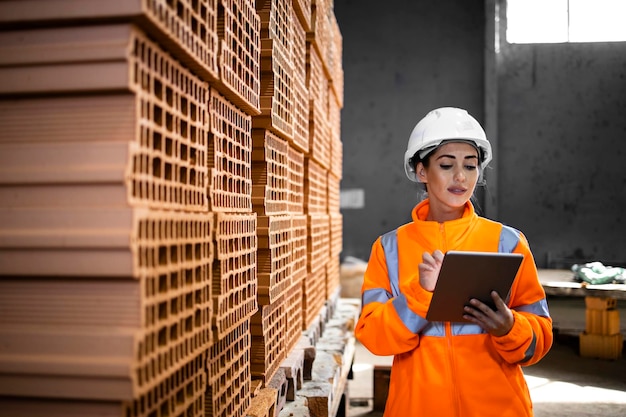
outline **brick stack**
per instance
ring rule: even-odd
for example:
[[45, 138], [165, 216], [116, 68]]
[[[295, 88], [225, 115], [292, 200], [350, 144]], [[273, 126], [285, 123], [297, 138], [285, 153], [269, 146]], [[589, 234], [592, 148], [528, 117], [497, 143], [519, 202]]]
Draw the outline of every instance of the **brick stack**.
[[259, 310], [252, 319], [252, 351], [251, 364], [253, 381], [266, 389], [287, 354], [286, 335], [286, 294], [291, 284], [292, 261], [291, 256], [291, 219], [289, 215], [289, 139], [293, 138], [293, 100], [292, 85], [293, 69], [291, 64], [292, 42], [291, 27], [288, 23], [292, 12], [291, 2], [286, 0], [258, 0], [255, 5], [261, 21], [261, 115], [253, 117], [253, 206], [258, 218], [259, 226], [258, 275], [259, 287], [258, 296]]
[[341, 245], [341, 217], [338, 206], [341, 171], [340, 109], [342, 105], [341, 36], [329, 0], [178, 0], [163, 2], [82, 0], [74, 7], [63, 0], [33, 0], [26, 2], [0, 2], [0, 309], [0, 408], [10, 414], [168, 416], [244, 416], [250, 408], [259, 386], [266, 395], [279, 367], [340, 285], [338, 262]]
[[623, 337], [620, 331], [620, 317], [616, 299], [608, 297], [597, 297], [585, 296], [586, 310], [586, 331], [580, 334], [580, 352], [581, 356], [586, 357], [609, 359], [617, 359], [622, 356], [623, 342]]
[[[1, 294], [14, 293], [2, 301], [2, 359], [0, 390], [4, 396], [54, 398], [60, 414], [66, 414], [61, 403], [85, 413], [114, 408], [132, 416], [146, 415], [164, 407], [174, 412], [200, 416], [206, 382], [202, 367], [211, 339], [211, 279], [213, 219], [208, 214], [206, 194], [206, 116], [207, 85], [131, 24], [111, 26], [49, 28], [3, 32], [2, 97], [2, 193]], [[33, 14], [48, 11], [34, 7]]]

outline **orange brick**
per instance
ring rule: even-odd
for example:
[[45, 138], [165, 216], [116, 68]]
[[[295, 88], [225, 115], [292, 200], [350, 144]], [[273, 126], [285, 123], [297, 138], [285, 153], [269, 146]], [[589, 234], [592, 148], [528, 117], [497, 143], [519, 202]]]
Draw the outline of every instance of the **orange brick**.
[[306, 214], [327, 214], [327, 180], [328, 180], [326, 171], [319, 163], [314, 160], [309, 158], [305, 158], [305, 172], [304, 189], [305, 193], [304, 200], [304, 206]]
[[253, 132], [253, 150], [252, 155], [253, 209], [261, 216], [287, 214], [289, 209], [290, 174], [289, 149], [287, 141], [279, 138], [268, 130], [256, 128]]
[[580, 356], [587, 357], [605, 359], [617, 359], [622, 356], [623, 344], [623, 337], [621, 334], [609, 335], [601, 335], [582, 333], [580, 335]]
[[303, 306], [302, 310], [303, 316], [303, 330], [309, 329], [319, 318], [320, 310], [324, 307], [326, 291], [325, 286], [326, 272], [324, 267], [315, 272], [309, 273], [307, 277], [302, 281], [303, 291]]
[[[214, 79], [218, 77], [217, 64], [218, 49], [217, 20], [217, 0], [210, 0], [166, 2], [140, 1], [129, 3], [125, 0], [110, 0], [105, 3], [98, 0], [83, 0], [79, 7], [70, 7], [62, 0], [35, 0], [28, 3], [18, 2], [0, 2], [0, 23], [5, 24], [37, 25], [46, 26], [73, 23], [118, 21], [137, 24], [168, 49], [176, 58], [199, 75]], [[7, 45], [3, 40], [0, 44]]]
[[209, 350], [206, 365], [208, 377], [205, 401], [205, 416], [216, 416], [243, 417], [250, 406], [251, 398], [250, 349], [251, 338], [250, 331], [250, 319], [243, 321], [219, 340], [214, 343]]
[[606, 310], [586, 309], [586, 334], [612, 335], [620, 333], [620, 312], [616, 309]]
[[609, 297], [600, 297], [586, 296], [585, 299], [586, 308], [588, 309], [605, 310], [612, 309], [616, 308], [617, 304], [617, 299]]
[[300, 282], [307, 277], [308, 261], [308, 220], [307, 215], [291, 215], [292, 223], [292, 268], [292, 277], [291, 286]]
[[285, 314], [285, 298], [281, 297], [273, 303], [269, 305], [260, 306], [258, 311], [251, 317], [251, 333], [252, 337], [251, 346], [251, 374], [254, 379], [261, 379], [267, 383], [273, 377], [282, 361], [286, 357], [285, 330], [286, 325]]
[[229, 101], [215, 89], [211, 89], [209, 110], [210, 114], [210, 132], [208, 144], [208, 166], [210, 174], [209, 194], [210, 210], [216, 212], [230, 212], [247, 213], [252, 211], [252, 118]]
[[254, 118], [254, 127], [268, 129], [286, 140], [293, 140], [294, 130], [294, 102], [293, 98], [294, 68], [292, 55], [294, 51], [292, 25], [288, 24], [293, 14], [291, 1], [283, 0], [258, 0], [256, 6], [261, 22], [261, 74], [260, 101], [261, 115]]
[[312, 0], [294, 0], [293, 3], [294, 10], [296, 14], [298, 20], [305, 30], [308, 31], [311, 29], [311, 4]]
[[251, 115], [260, 115], [260, 19], [256, 11], [254, 2], [243, 0], [219, 0], [221, 12], [218, 16], [217, 26], [220, 45], [220, 59], [218, 63], [221, 84], [219, 90], [231, 101]]
[[215, 339], [221, 339], [244, 321], [248, 320], [257, 310], [257, 247], [256, 214], [237, 214], [217, 213], [215, 224], [215, 261], [213, 265], [213, 328], [215, 335]]
[[308, 215], [308, 255], [308, 272], [314, 272], [322, 269], [328, 258], [330, 248], [329, 244], [330, 228], [329, 215], [325, 214]]
[[263, 305], [272, 304], [283, 296], [291, 283], [292, 271], [292, 233], [290, 216], [261, 216], [257, 218], [258, 251], [257, 255], [258, 297], [258, 302]]

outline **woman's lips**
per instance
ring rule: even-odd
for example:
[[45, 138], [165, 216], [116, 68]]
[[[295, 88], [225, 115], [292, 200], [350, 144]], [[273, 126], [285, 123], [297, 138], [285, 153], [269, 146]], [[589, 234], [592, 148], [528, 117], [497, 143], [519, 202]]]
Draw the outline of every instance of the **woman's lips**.
[[464, 194], [467, 190], [466, 188], [456, 187], [452, 187], [448, 188], [448, 191], [454, 194], [460, 194], [458, 195]]

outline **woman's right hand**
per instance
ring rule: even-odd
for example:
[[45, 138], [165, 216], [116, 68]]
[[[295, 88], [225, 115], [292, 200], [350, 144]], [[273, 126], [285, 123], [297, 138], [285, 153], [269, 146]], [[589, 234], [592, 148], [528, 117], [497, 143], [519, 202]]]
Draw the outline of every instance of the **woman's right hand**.
[[420, 285], [426, 290], [432, 292], [434, 290], [438, 277], [442, 262], [443, 262], [444, 254], [439, 250], [435, 250], [432, 254], [425, 252], [423, 253], [422, 258], [423, 262], [418, 265]]

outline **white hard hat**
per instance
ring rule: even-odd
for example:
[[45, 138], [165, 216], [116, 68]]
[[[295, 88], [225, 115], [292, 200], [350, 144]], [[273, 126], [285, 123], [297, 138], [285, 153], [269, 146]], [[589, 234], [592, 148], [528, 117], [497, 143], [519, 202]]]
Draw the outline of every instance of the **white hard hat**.
[[404, 158], [404, 164], [406, 175], [411, 181], [418, 182], [415, 173], [414, 165], [410, 159], [419, 151], [420, 160], [440, 145], [443, 141], [465, 141], [473, 144], [479, 151], [481, 177], [484, 169], [492, 158], [491, 146], [481, 125], [464, 109], [449, 107], [443, 107], [431, 111], [415, 126], [410, 136]]

